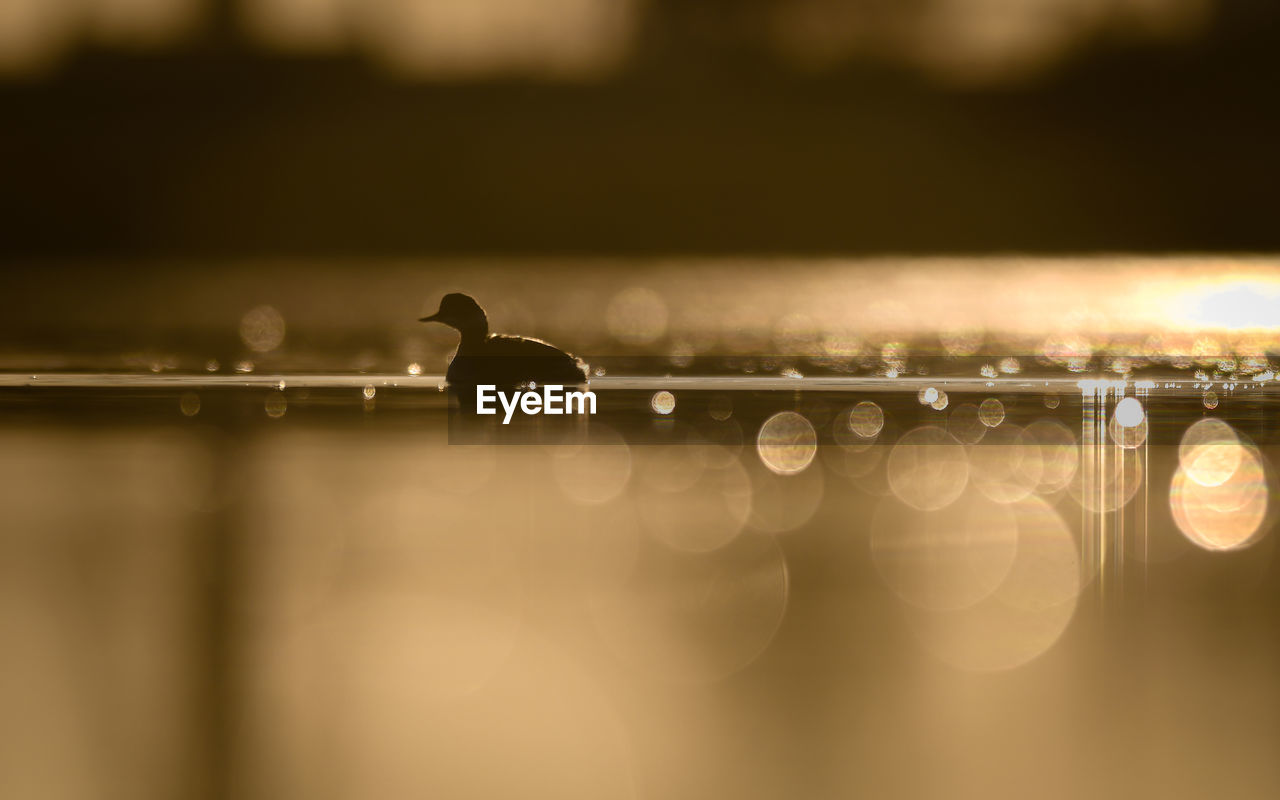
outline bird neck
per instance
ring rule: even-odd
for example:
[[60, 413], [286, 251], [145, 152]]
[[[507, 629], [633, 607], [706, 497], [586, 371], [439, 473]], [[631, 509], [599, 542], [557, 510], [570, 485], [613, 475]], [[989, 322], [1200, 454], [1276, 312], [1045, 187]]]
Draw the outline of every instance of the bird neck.
[[483, 343], [488, 335], [487, 319], [481, 318], [457, 326], [461, 336], [459, 349], [470, 349]]

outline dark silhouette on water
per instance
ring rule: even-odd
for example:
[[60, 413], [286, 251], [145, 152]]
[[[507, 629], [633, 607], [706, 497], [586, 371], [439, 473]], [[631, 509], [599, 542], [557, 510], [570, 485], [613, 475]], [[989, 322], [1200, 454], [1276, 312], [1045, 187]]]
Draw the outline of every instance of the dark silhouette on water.
[[444, 296], [436, 313], [419, 320], [423, 322], [438, 322], [454, 328], [461, 334], [459, 346], [446, 374], [449, 385], [463, 400], [473, 400], [475, 385], [490, 385], [509, 390], [527, 384], [577, 385], [586, 382], [588, 367], [582, 360], [543, 341], [526, 337], [490, 334], [485, 312], [472, 297], [461, 293], [452, 293]]

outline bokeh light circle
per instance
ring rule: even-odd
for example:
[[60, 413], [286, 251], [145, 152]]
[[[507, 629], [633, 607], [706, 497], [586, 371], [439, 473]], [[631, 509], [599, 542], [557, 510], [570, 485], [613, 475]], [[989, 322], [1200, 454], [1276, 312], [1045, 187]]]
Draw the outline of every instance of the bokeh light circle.
[[772, 415], [762, 426], [757, 437], [757, 452], [761, 461], [770, 470], [781, 475], [791, 475], [801, 472], [809, 466], [817, 452], [817, 435], [813, 425], [803, 416], [793, 411], [784, 411]]
[[625, 584], [593, 598], [590, 611], [601, 639], [621, 661], [647, 678], [685, 684], [715, 682], [749, 665], [768, 647], [782, 623], [788, 603], [789, 581], [785, 557], [773, 536], [738, 536], [727, 545], [710, 552], [689, 553], [653, 546], [644, 549]]
[[1084, 509], [1097, 512], [1109, 512], [1125, 506], [1132, 500], [1143, 483], [1145, 472], [1144, 459], [1125, 450], [1116, 448], [1105, 448], [1101, 462], [1096, 465], [1089, 464], [1087, 459], [1081, 462], [1067, 487], [1071, 497]]
[[1114, 419], [1119, 426], [1127, 428], [1134, 428], [1144, 422], [1146, 415], [1141, 403], [1136, 397], [1124, 397], [1116, 406], [1114, 413]]
[[763, 469], [757, 468], [750, 471], [752, 493], [749, 524], [755, 530], [772, 534], [788, 533], [799, 528], [811, 519], [821, 504], [825, 491], [825, 482], [823, 469], [810, 469], [794, 474], [779, 474]]
[[272, 418], [278, 418], [283, 417], [287, 409], [287, 401], [283, 392], [276, 391], [270, 393], [267, 397], [264, 403], [264, 409], [267, 415]]
[[877, 437], [883, 428], [885, 420], [883, 411], [876, 403], [869, 401], [860, 401], [849, 413], [848, 426], [853, 433], [862, 439], [873, 439]]
[[1145, 413], [1140, 417], [1135, 418], [1132, 414], [1128, 414], [1128, 420], [1135, 423], [1131, 425], [1125, 425], [1118, 414], [1114, 415], [1108, 420], [1107, 427], [1108, 435], [1112, 442], [1126, 450], [1134, 450], [1141, 446], [1147, 439], [1150, 426]]
[[618, 292], [610, 301], [606, 310], [606, 324], [609, 331], [614, 337], [625, 344], [636, 345], [651, 344], [666, 334], [668, 319], [667, 303], [656, 291], [643, 287], [631, 287]]
[[1228, 480], [1238, 468], [1243, 451], [1238, 434], [1228, 423], [1214, 418], [1205, 418], [1197, 421], [1185, 431], [1179, 445], [1179, 464], [1191, 480], [1203, 486], [1216, 486]]
[[587, 442], [576, 445], [564, 445], [553, 448], [552, 473], [557, 484], [563, 493], [572, 500], [587, 505], [598, 505], [616, 498], [628, 484], [633, 469], [630, 448], [618, 433], [603, 425], [592, 425]]
[[285, 321], [280, 312], [270, 305], [261, 305], [249, 310], [241, 319], [239, 329], [241, 339], [248, 348], [256, 352], [265, 353], [276, 349], [282, 344], [285, 336]]
[[893, 494], [909, 506], [921, 510], [934, 510], [946, 507], [959, 498], [969, 478], [969, 459], [964, 446], [939, 426], [924, 426], [908, 432], [892, 448], [886, 466], [888, 481]]
[[1033, 495], [1006, 507], [1016, 516], [1018, 530], [1017, 552], [1007, 576], [997, 589], [975, 605], [957, 611], [939, 612], [915, 610], [907, 615], [921, 647], [941, 661], [966, 671], [993, 672], [1017, 668], [1043, 655], [1058, 642], [1073, 617], [1084, 582], [1076, 543], [1060, 515], [1043, 498]]
[[1042, 494], [1052, 494], [1067, 488], [1078, 469], [1080, 458], [1080, 450], [1075, 436], [1072, 431], [1059, 421], [1047, 418], [1038, 420], [1027, 426], [1026, 433], [1036, 442], [1040, 449], [1043, 468], [1040, 481], [1035, 490]]
[[975, 444], [983, 438], [988, 428], [980, 419], [978, 407], [971, 403], [964, 403], [954, 408], [948, 417], [947, 424], [947, 431], [959, 441], [964, 444]]
[[995, 398], [985, 398], [979, 406], [979, 418], [982, 424], [989, 428], [996, 428], [1004, 421], [1005, 415], [1005, 411], [1003, 403], [999, 400]]
[[937, 611], [955, 610], [971, 606], [991, 594], [1007, 576], [1016, 555], [1018, 534], [1016, 518], [1008, 507], [993, 502], [972, 490], [952, 506], [941, 510], [923, 511], [908, 506], [893, 498], [885, 498], [878, 505], [871, 523], [871, 550], [874, 563], [882, 579], [902, 600], [916, 607]]
[[969, 454], [972, 482], [983, 495], [998, 503], [1011, 503], [1027, 497], [1040, 485], [1044, 473], [1043, 457], [1037, 441], [1017, 425], [1007, 424], [990, 430], [981, 443], [970, 447]]
[[650, 407], [656, 413], [662, 415], [669, 415], [674, 411], [676, 404], [676, 398], [671, 392], [663, 390], [654, 394], [650, 400]]
[[1184, 434], [1179, 447], [1179, 464], [1171, 483], [1169, 495], [1170, 508], [1176, 526], [1189, 541], [1204, 549], [1218, 551], [1239, 549], [1253, 544], [1266, 532], [1271, 493], [1267, 463], [1259, 450], [1240, 436], [1228, 423], [1214, 419], [1202, 419], [1191, 426]]
[[[637, 490], [639, 516], [644, 530], [654, 539], [675, 550], [691, 552], [706, 552], [723, 547], [740, 534], [752, 510], [753, 498], [751, 482], [740, 463], [735, 459], [721, 469], [697, 469], [688, 482], [660, 484], [651, 479], [643, 481]], [[692, 448], [675, 446], [666, 449], [667, 455], [678, 454]], [[641, 469], [641, 476], [651, 475], [652, 464]], [[688, 458], [697, 459], [697, 453], [686, 452]]]

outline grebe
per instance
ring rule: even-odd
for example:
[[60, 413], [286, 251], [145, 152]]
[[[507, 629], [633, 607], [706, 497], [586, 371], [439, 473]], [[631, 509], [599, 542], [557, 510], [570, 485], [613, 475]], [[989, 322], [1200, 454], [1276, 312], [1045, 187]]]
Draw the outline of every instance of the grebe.
[[419, 320], [423, 322], [439, 322], [458, 330], [461, 336], [458, 348], [447, 370], [446, 377], [449, 385], [463, 397], [469, 397], [477, 385], [493, 385], [499, 388], [513, 388], [527, 384], [577, 385], [586, 382], [588, 367], [583, 361], [541, 340], [525, 337], [490, 334], [485, 312], [472, 297], [461, 293], [451, 293], [444, 296], [436, 313]]

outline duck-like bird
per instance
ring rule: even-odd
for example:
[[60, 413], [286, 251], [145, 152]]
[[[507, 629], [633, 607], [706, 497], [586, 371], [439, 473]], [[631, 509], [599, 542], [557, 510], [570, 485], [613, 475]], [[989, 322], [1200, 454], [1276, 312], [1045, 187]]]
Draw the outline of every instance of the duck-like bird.
[[456, 329], [461, 335], [459, 346], [446, 374], [448, 385], [465, 397], [470, 397], [476, 385], [493, 385], [500, 389], [513, 389], [526, 384], [577, 385], [586, 382], [588, 367], [582, 360], [538, 339], [489, 333], [487, 316], [481, 306], [471, 296], [460, 293], [451, 293], [444, 296], [436, 313], [420, 319], [421, 322], [438, 322]]

